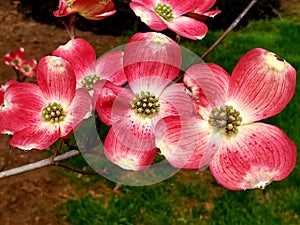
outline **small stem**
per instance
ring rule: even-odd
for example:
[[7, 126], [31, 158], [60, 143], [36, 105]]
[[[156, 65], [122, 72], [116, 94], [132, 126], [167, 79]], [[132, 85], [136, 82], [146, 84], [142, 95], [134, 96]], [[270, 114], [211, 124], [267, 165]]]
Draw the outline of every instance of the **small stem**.
[[77, 19], [76, 14], [73, 14], [68, 17], [68, 22], [64, 21], [63, 22], [64, 25], [66, 30], [68, 33], [71, 39], [74, 39], [75, 37], [75, 23]]
[[53, 165], [57, 166], [70, 170], [70, 171], [85, 175], [98, 175], [98, 173], [94, 171], [86, 171], [76, 168], [70, 166], [62, 163], [61, 162], [57, 162]]
[[176, 34], [176, 36], [175, 40], [177, 43], [178, 45], [180, 43], [181, 37], [180, 35]]
[[60, 155], [42, 160], [32, 163], [18, 167], [0, 172], [0, 179], [6, 177], [22, 173], [36, 169], [51, 165], [55, 165], [56, 162], [60, 161], [76, 156], [80, 154], [80, 151], [76, 150], [71, 150]]
[[19, 70], [15, 68], [14, 69], [14, 70], [16, 74], [16, 80], [19, 82], [24, 82], [26, 80], [26, 76], [22, 76]]
[[64, 141], [62, 138], [58, 140], [56, 144], [57, 147], [54, 153], [54, 156], [57, 156], [60, 151], [62, 147], [63, 141]]
[[201, 55], [200, 59], [196, 60], [195, 64], [196, 63], [197, 63], [202, 59], [204, 58], [218, 45], [225, 37], [240, 21], [253, 6], [257, 1], [258, 0], [252, 0], [249, 4], [242, 12], [233, 22], [226, 30], [216, 41], [214, 44]]

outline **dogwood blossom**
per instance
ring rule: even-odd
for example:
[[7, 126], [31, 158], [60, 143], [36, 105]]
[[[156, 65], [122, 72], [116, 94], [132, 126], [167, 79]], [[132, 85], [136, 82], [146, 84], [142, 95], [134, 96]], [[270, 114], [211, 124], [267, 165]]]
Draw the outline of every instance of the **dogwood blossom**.
[[5, 64], [15, 68], [16, 70], [20, 71], [23, 75], [27, 77], [31, 77], [35, 74], [35, 70], [37, 62], [35, 59], [31, 59], [27, 60], [25, 57], [25, 53], [24, 48], [20, 47], [15, 51], [10, 52], [6, 54], [3, 56], [3, 60]]
[[15, 51], [12, 51], [4, 55], [3, 58], [2, 58], [5, 64], [10, 66], [13, 67], [18, 70], [19, 69], [21, 65], [23, 60], [25, 60], [25, 55], [24, 48], [20, 47]]
[[110, 0], [60, 0], [59, 3], [58, 10], [57, 10], [53, 12], [54, 16], [59, 17], [63, 17], [72, 14], [77, 13], [83, 17], [90, 20], [101, 20], [112, 15], [116, 12], [116, 10], [112, 10], [114, 6], [114, 3]]
[[81, 38], [70, 39], [67, 44], [59, 46], [56, 50], [53, 51], [52, 55], [61, 57], [67, 60], [71, 65], [75, 73], [77, 84], [77, 89], [82, 87], [88, 89], [92, 94], [93, 86], [94, 84], [101, 79], [109, 80], [110, 81], [117, 85], [122, 85], [126, 83], [126, 78], [123, 69], [123, 51], [113, 51], [106, 54], [97, 59], [95, 51], [91, 45], [85, 40]]
[[174, 167], [198, 169], [209, 165], [210, 171], [220, 184], [229, 189], [235, 190], [257, 188], [263, 188], [271, 182], [284, 179], [291, 173], [296, 161], [296, 146], [286, 135], [282, 130], [274, 126], [259, 121], [275, 115], [282, 111], [294, 94], [296, 82], [296, 70], [282, 58], [264, 49], [257, 48], [250, 51], [243, 56], [234, 69], [231, 76], [222, 68], [214, 64], [196, 64], [189, 68], [184, 75], [184, 83], [193, 99], [197, 114], [193, 117], [166, 117], [158, 123], [155, 130], [156, 144], [160, 151]]
[[6, 92], [9, 93], [9, 98], [6, 98], [6, 103], [7, 109], [13, 110], [13, 113], [7, 112], [6, 123], [14, 123], [14, 121], [18, 121], [12, 137], [9, 142], [11, 146], [26, 150], [37, 149], [42, 150], [47, 148], [60, 138], [68, 135], [82, 120], [90, 115], [92, 109], [92, 105], [90, 95], [86, 89], [80, 89], [76, 90], [76, 79], [71, 65], [66, 61], [61, 58], [53, 56], [46, 56], [40, 60], [37, 66], [36, 78], [38, 85], [30, 83], [15, 83], [7, 88]]
[[96, 98], [96, 109], [101, 120], [112, 126], [109, 131], [104, 143], [104, 153], [109, 160], [123, 168], [129, 170], [142, 170], [150, 166], [156, 153], [156, 149], [154, 139], [154, 127], [158, 120], [169, 115], [189, 115], [193, 110], [192, 103], [184, 91], [183, 84], [169, 84], [176, 77], [180, 70], [182, 60], [180, 47], [174, 41], [162, 34], [153, 32], [148, 33], [138, 33], [133, 36], [125, 47], [124, 56], [124, 69], [130, 88], [125, 88], [114, 85], [107, 81], [100, 81], [95, 84], [94, 98]]
[[176, 33], [181, 36], [194, 40], [202, 39], [207, 34], [208, 30], [207, 26], [203, 23], [185, 15], [185, 14], [192, 13], [199, 15], [208, 15], [212, 16], [219, 13], [219, 11], [214, 11], [210, 13], [206, 12], [215, 2], [215, 0], [206, 1], [198, 0], [191, 1], [173, 0], [132, 0], [130, 4], [131, 8], [140, 19], [152, 29], [158, 31], [164, 30], [168, 28]]
[[37, 61], [35, 59], [31, 59], [29, 60], [23, 60], [20, 66], [19, 70], [24, 76], [29, 77], [33, 77], [34, 73], [35, 75], [36, 64], [37, 66]]

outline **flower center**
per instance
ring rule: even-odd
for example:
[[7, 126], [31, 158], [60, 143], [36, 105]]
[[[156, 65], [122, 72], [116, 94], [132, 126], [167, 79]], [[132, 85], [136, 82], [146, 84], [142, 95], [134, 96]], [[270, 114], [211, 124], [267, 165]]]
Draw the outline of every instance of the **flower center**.
[[155, 95], [151, 94], [148, 92], [141, 91], [141, 93], [139, 94], [137, 93], [133, 99], [134, 100], [130, 103], [133, 110], [134, 108], [135, 112], [135, 113], [141, 115], [145, 117], [149, 117], [158, 113], [160, 109], [159, 98], [155, 97]]
[[17, 66], [18, 64], [19, 66], [20, 62], [19, 60], [15, 58], [15, 59], [12, 60], [12, 63]]
[[173, 17], [173, 11], [170, 5], [166, 4], [159, 3], [154, 7], [154, 11], [161, 17], [167, 21], [171, 20]]
[[28, 66], [23, 66], [22, 68], [25, 73], [26, 71], [26, 73], [30, 72], [30, 67]]
[[225, 134], [228, 136], [231, 136], [238, 133], [238, 126], [240, 126], [242, 121], [242, 116], [241, 118], [240, 113], [231, 106], [222, 106], [224, 107], [217, 108], [213, 108], [209, 117], [211, 118], [208, 121], [210, 125], [211, 125], [218, 130], [225, 130]]
[[96, 82], [100, 80], [100, 77], [95, 74], [91, 75], [89, 75], [84, 78], [81, 82], [82, 87], [87, 88], [85, 89], [92, 90], [93, 88], [93, 86]]
[[69, 0], [67, 3], [68, 7], [72, 7], [72, 4], [77, 0]]
[[65, 117], [66, 116], [62, 106], [60, 103], [53, 102], [55, 103], [50, 103], [45, 107], [43, 108], [42, 113], [42, 118], [44, 121], [54, 123], [62, 121]]

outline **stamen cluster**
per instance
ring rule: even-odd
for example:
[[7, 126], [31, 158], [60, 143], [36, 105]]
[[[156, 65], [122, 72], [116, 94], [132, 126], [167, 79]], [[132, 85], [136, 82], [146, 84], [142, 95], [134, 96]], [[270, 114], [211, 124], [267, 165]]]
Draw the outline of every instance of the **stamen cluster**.
[[98, 81], [100, 80], [100, 77], [94, 74], [95, 75], [90, 75], [85, 77], [81, 82], [82, 86], [83, 87], [89, 90], [92, 90], [93, 89], [93, 85]]
[[222, 106], [224, 107], [217, 108], [213, 108], [211, 113], [209, 117], [211, 118], [208, 121], [211, 125], [219, 130], [223, 130], [224, 128], [225, 133], [227, 136], [231, 136], [238, 133], [238, 126], [240, 126], [242, 121], [242, 116], [241, 118], [240, 113], [231, 106]]
[[168, 21], [172, 19], [173, 17], [173, 11], [170, 5], [166, 4], [158, 3], [157, 6], [154, 7], [154, 10], [159, 16]]
[[151, 94], [148, 92], [141, 91], [141, 92], [139, 95], [138, 92], [131, 103], [130, 103], [132, 108], [134, 109], [136, 114], [139, 114], [145, 117], [153, 115], [159, 112], [160, 109], [159, 98], [155, 97], [155, 95]]
[[65, 114], [62, 105], [59, 103], [53, 102], [55, 103], [50, 103], [45, 107], [43, 108], [42, 112], [42, 116], [43, 120], [49, 122], [53, 123], [63, 121], [66, 115]]

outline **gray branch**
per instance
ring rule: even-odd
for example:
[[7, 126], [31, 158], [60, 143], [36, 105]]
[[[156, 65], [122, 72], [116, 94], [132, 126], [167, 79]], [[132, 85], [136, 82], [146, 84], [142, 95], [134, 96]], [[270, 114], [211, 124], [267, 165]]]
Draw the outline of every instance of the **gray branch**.
[[75, 156], [80, 154], [80, 151], [76, 150], [71, 150], [60, 155], [53, 157], [53, 156], [49, 158], [32, 163], [22, 166], [14, 168], [0, 172], [0, 179], [6, 177], [22, 173], [36, 169], [44, 167], [51, 165], [55, 165], [58, 162]]

